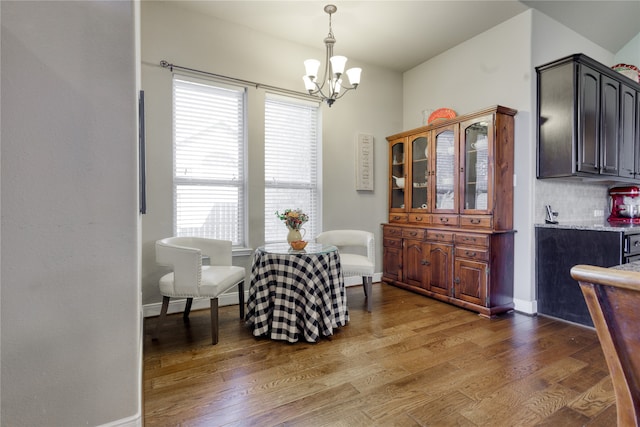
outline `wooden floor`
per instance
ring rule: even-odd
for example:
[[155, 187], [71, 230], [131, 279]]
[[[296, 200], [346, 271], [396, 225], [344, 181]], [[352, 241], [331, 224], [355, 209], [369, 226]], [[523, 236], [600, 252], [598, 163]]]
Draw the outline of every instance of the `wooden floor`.
[[613, 389], [595, 331], [540, 316], [532, 317], [513, 312], [490, 320], [468, 311], [384, 284], [375, 283], [373, 313], [366, 313], [362, 287], [347, 288], [351, 322], [330, 338], [315, 344], [303, 342], [294, 344], [254, 338], [240, 320], [237, 306], [220, 307], [220, 342], [215, 346], [210, 345], [209, 310], [193, 312], [188, 326], [183, 323], [181, 315], [170, 315], [157, 342], [152, 342], [149, 335], [157, 318], [145, 319], [144, 368], [144, 416], [145, 426], [399, 426], [534, 426], [615, 426], [616, 412]]

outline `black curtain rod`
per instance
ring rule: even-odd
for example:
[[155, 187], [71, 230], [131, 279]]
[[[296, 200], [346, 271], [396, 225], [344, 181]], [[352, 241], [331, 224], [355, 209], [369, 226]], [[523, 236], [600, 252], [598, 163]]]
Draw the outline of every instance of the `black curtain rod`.
[[221, 79], [241, 84], [253, 86], [256, 88], [262, 88], [278, 92], [285, 93], [309, 100], [317, 101], [320, 102], [318, 98], [305, 93], [287, 89], [246, 80], [236, 78], [200, 70], [194, 69], [173, 64], [165, 60], [160, 60], [160, 66], [168, 69], [173, 72], [174, 69], [181, 70], [193, 73], [210, 76]]

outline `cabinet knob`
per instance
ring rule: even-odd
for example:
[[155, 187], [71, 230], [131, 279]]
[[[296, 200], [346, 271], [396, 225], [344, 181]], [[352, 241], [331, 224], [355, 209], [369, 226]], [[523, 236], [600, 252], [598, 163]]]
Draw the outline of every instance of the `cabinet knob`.
[[460, 278], [456, 277], [454, 280], [455, 285], [456, 284], [459, 284], [460, 282]]

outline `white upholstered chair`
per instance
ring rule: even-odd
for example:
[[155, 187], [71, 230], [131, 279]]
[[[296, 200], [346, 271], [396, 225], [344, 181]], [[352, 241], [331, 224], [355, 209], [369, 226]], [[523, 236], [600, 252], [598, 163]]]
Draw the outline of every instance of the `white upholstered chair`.
[[341, 265], [344, 277], [362, 277], [363, 288], [367, 299], [367, 309], [370, 313], [372, 309], [372, 281], [375, 268], [375, 243], [374, 234], [370, 232], [359, 230], [331, 230], [320, 233], [316, 238], [316, 242], [338, 247]]
[[[184, 319], [188, 319], [193, 299], [202, 297], [210, 299], [212, 338], [212, 344], [218, 343], [218, 296], [227, 290], [237, 285], [238, 289], [240, 317], [244, 319], [244, 290], [245, 268], [232, 265], [232, 246], [230, 241], [193, 237], [171, 237], [156, 241], [156, 260], [158, 264], [171, 267], [173, 271], [160, 278], [159, 282], [160, 292], [163, 296], [162, 308], [152, 339], [157, 339], [159, 330], [166, 316], [170, 298], [186, 298], [186, 307], [183, 315]], [[203, 265], [203, 257], [208, 257], [210, 265]]]

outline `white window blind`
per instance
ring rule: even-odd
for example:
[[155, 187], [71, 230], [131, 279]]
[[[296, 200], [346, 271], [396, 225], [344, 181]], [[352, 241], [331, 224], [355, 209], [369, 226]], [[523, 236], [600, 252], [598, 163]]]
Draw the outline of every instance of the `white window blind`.
[[231, 240], [234, 246], [244, 245], [244, 193], [244, 88], [231, 87], [174, 76], [173, 85], [174, 107], [174, 193], [175, 235], [180, 236], [192, 236]]
[[319, 139], [318, 127], [319, 117], [319, 108], [317, 104], [279, 96], [267, 94], [265, 105], [265, 243], [286, 241], [287, 230], [283, 222], [277, 218], [276, 211], [282, 212], [286, 209], [300, 209], [310, 216], [309, 222], [303, 225], [306, 232], [305, 240], [314, 239], [319, 229], [320, 220]]

